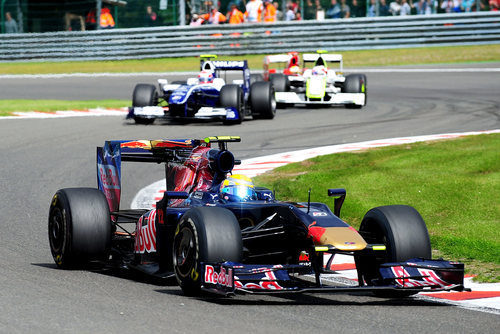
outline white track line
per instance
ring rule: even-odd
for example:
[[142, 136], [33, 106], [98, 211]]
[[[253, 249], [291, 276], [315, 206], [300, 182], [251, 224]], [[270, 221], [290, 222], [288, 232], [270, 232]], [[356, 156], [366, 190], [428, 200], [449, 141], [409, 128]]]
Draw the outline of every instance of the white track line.
[[[48, 79], [69, 78], [73, 77], [78, 78], [86, 78], [93, 77], [97, 78], [102, 77], [126, 77], [149, 76], [197, 75], [200, 72], [186, 71], [181, 72], [133, 72], [115, 73], [111, 72], [89, 73], [72, 73], [50, 74], [8, 74], [0, 75], [0, 79]], [[446, 73], [485, 72], [500, 72], [500, 68], [494, 67], [489, 68], [485, 67], [450, 68], [449, 68], [443, 67], [445, 68], [345, 68], [344, 71], [348, 73], [353, 72], [380, 73]], [[255, 73], [262, 72], [262, 70], [251, 70]]]
[[116, 109], [112, 109], [96, 108], [97, 109], [79, 110], [68, 110], [64, 111], [44, 112], [31, 111], [29, 112], [13, 112], [14, 116], [6, 116], [0, 117], [0, 120], [19, 119], [47, 119], [58, 118], [75, 117], [116, 116], [125, 116], [128, 112], [127, 108]]

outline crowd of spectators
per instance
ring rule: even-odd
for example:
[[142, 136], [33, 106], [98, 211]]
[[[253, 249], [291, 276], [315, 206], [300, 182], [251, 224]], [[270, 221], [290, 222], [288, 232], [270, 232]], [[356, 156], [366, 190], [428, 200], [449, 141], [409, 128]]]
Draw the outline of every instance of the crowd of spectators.
[[190, 25], [215, 24], [228, 23], [232, 24], [265, 22], [270, 23], [277, 21], [310, 20], [316, 20], [342, 18], [409, 15], [425, 15], [437, 13], [451, 13], [479, 11], [500, 11], [500, 0], [375, 0], [279, 0], [231, 0], [225, 11], [220, 7], [220, 3], [216, 4], [210, 0], [206, 0], [201, 9], [203, 13], [192, 13], [190, 20]]

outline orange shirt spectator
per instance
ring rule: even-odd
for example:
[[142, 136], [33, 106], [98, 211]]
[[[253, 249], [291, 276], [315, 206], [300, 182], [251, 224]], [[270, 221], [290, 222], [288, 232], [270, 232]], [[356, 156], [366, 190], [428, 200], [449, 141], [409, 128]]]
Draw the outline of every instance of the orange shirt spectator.
[[264, 12], [264, 22], [268, 23], [272, 23], [276, 22], [277, 16], [276, 8], [275, 7], [271, 2], [270, 0], [267, 0], [263, 3], [265, 3]]
[[237, 8], [236, 4], [233, 4], [232, 3], [230, 12], [228, 12], [226, 16], [229, 18], [229, 23], [232, 24], [240, 24], [244, 22], [244, 14]]
[[245, 18], [247, 22], [256, 23], [256, 22], [260, 22], [262, 21], [262, 17], [263, 5], [261, 0], [251, 0], [247, 3], [246, 7]]
[[219, 12], [217, 9], [213, 8], [209, 13], [201, 15], [200, 17], [209, 24], [215, 24], [224, 23], [226, 20], [226, 16]]

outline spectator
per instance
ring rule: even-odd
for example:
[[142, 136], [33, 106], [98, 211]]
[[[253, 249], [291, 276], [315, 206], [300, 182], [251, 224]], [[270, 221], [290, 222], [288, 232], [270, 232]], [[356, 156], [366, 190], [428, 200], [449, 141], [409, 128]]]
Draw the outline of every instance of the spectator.
[[455, 1], [451, 0], [445, 0], [441, 3], [440, 8], [444, 11], [442, 12], [448, 13], [452, 13], [453, 11], [454, 4], [452, 3]]
[[254, 23], [263, 21], [262, 20], [263, 4], [261, 0], [251, 0], [247, 3], [246, 8], [245, 17], [247, 22]]
[[[101, 13], [99, 22], [101, 30], [102, 29], [110, 29], [115, 27], [115, 22], [113, 18], [109, 9], [105, 7], [101, 9]], [[86, 17], [86, 21], [87, 29], [90, 30], [95, 29], [97, 28], [96, 15], [96, 9], [92, 9], [87, 15]]]
[[276, 8], [275, 7], [272, 3], [271, 0], [264, 0], [264, 22], [267, 23], [272, 23], [276, 22], [277, 18]]
[[230, 24], [240, 24], [244, 22], [244, 14], [240, 11], [235, 3], [233, 3], [232, 2], [230, 11], [226, 15], [228, 19]]
[[327, 9], [326, 14], [326, 18], [330, 18], [328, 19], [335, 18], [340, 18], [341, 16], [341, 8], [339, 4], [338, 5], [337, 0], [331, 0], [331, 6]]
[[461, 11], [466, 12], [471, 12], [473, 7], [475, 4], [475, 0], [462, 0], [461, 6]]
[[299, 10], [296, 14], [295, 12], [295, 20], [298, 20], [296, 21], [302, 20], [301, 14]]
[[500, 9], [500, 0], [489, 0], [489, 6], [491, 11], [499, 11]]
[[376, 0], [370, 0], [370, 4], [368, 8], [368, 12], [367, 16], [369, 17], [373, 17], [377, 16], [377, 7]]
[[391, 2], [389, 6], [389, 13], [393, 15], [394, 16], [399, 15], [401, 7], [400, 0], [395, 0]]
[[304, 19], [307, 20], [312, 20], [316, 19], [316, 7], [312, 0], [307, 0], [305, 4], [304, 13]]
[[426, 0], [418, 0], [418, 2], [414, 5], [416, 13], [416, 14], [421, 15], [425, 14], [425, 12], [427, 4], [425, 1]]
[[285, 21], [290, 21], [295, 20], [295, 13], [291, 4], [292, 3], [288, 3], [287, 6], [287, 10], [285, 14]]
[[408, 0], [402, 0], [402, 2], [400, 10], [400, 15], [403, 16], [410, 15], [411, 13], [411, 8], [407, 1]]
[[4, 24], [5, 26], [5, 33], [17, 33], [19, 32], [18, 27], [16, 22], [12, 17], [10, 12], [6, 12], [5, 14], [5, 18], [6, 20]]
[[389, 16], [391, 15], [389, 11], [389, 7], [387, 5], [386, 0], [380, 0], [379, 7], [379, 16]]
[[361, 4], [360, 6], [360, 3], [359, 5], [357, 0], [352, 0], [351, 13], [351, 17], [365, 17], [365, 6]]
[[208, 13], [201, 15], [202, 19], [209, 24], [217, 24], [224, 23], [226, 20], [226, 16], [221, 13], [214, 7], [212, 7], [212, 8], [209, 13]]
[[325, 10], [322, 8], [320, 0], [315, 0], [316, 14], [316, 19], [319, 20], [324, 20], [325, 18]]
[[283, 19], [283, 12], [279, 10], [279, 4], [276, 0], [274, 3], [273, 1], [273, 4], [276, 10], [276, 13], [277, 21], [282, 21]]
[[461, 0], [453, 0], [453, 12], [461, 12]]
[[152, 10], [152, 6], [147, 6], [146, 9], [145, 21], [144, 25], [145, 27], [149, 27], [156, 26], [158, 17], [156, 13]]
[[191, 20], [189, 25], [192, 26], [201, 26], [203, 22], [203, 20], [198, 14], [194, 13], [192, 16]]
[[346, 0], [341, 0], [341, 17], [344, 18], [349, 18], [350, 16], [350, 7], [347, 5]]

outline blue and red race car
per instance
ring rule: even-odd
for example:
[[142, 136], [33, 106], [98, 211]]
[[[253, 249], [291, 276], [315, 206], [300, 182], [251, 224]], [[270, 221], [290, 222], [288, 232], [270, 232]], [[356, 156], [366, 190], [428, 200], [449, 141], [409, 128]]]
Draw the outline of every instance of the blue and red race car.
[[[346, 194], [345, 189], [328, 189], [328, 195], [335, 198], [332, 211], [326, 204], [307, 201], [295, 203], [279, 201], [269, 189], [255, 186], [248, 177], [230, 174], [238, 162], [227, 148], [227, 143], [240, 141], [240, 137], [210, 137], [203, 140], [193, 139], [106, 141], [97, 151], [98, 188], [70, 188], [57, 191], [50, 204], [48, 227], [50, 247], [55, 262], [59, 268], [85, 267], [90, 264], [137, 270], [152, 276], [164, 278], [175, 277], [184, 294], [193, 296], [205, 291], [226, 295], [241, 293], [278, 293], [367, 291], [382, 295], [401, 297], [424, 291], [463, 290], [464, 267], [461, 263], [431, 259], [431, 247], [425, 222], [414, 208], [402, 205], [376, 207], [366, 213], [357, 231], [339, 217]], [[166, 192], [154, 209], [120, 210], [122, 161], [166, 164]], [[358, 286], [344, 286], [322, 279], [329, 271], [331, 261], [338, 254], [354, 255], [358, 277]]]
[[[175, 82], [169, 83], [167, 79], [158, 80], [159, 87], [149, 84], [137, 84], [133, 93], [132, 106], [127, 117], [134, 119], [136, 123], [148, 124], [159, 118], [190, 120], [202, 119], [217, 120], [222, 121], [226, 124], [239, 124], [247, 117], [270, 119], [274, 118], [276, 110], [275, 94], [272, 84], [268, 82], [257, 80], [255, 76], [251, 75], [246, 60], [234, 61], [215, 60], [215, 55], [201, 55], [200, 74], [196, 77], [190, 78], [185, 82]], [[236, 77], [231, 83], [225, 81], [230, 77]]]

